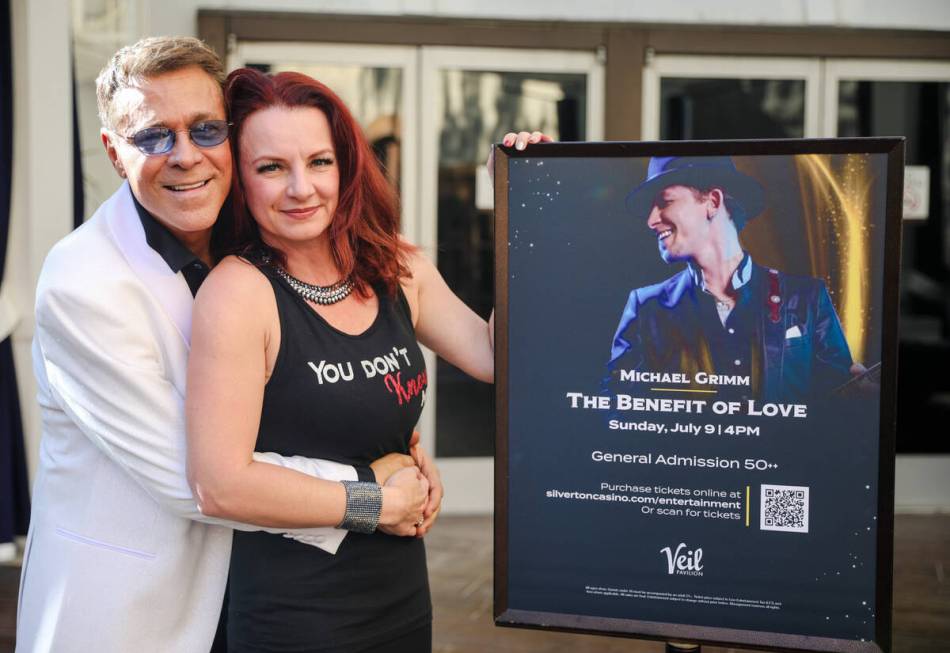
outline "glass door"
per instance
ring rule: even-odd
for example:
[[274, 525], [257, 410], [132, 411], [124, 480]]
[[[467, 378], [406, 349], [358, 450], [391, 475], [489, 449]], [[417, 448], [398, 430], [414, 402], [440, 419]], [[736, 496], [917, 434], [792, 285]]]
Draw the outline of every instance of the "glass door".
[[[603, 70], [594, 53], [433, 47], [421, 49], [420, 119], [421, 123], [419, 243], [431, 257], [454, 292], [486, 320], [493, 307], [493, 196], [485, 165], [490, 146], [511, 130], [542, 131], [561, 141], [603, 139]], [[428, 352], [429, 392], [422, 420], [423, 442], [435, 453], [446, 487], [445, 511], [453, 513], [484, 513], [492, 511], [494, 432], [493, 387], [470, 379], [462, 372]]]
[[682, 140], [815, 137], [819, 134], [820, 61], [816, 59], [755, 57], [723, 57], [656, 55], [648, 58], [643, 74], [643, 97], [642, 128], [643, 140]]
[[856, 137], [905, 136], [905, 186], [900, 305], [897, 453], [950, 454], [950, 445], [939, 425], [950, 422], [950, 381], [945, 374], [923, 374], [926, 369], [942, 370], [950, 361], [950, 64], [942, 62], [828, 61], [825, 73], [826, 136]]

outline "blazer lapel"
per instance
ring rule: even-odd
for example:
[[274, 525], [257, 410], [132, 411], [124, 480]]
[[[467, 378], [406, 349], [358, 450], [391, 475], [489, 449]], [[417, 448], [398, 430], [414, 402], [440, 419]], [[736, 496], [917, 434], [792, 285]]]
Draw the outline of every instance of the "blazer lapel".
[[113, 238], [130, 267], [139, 278], [147, 291], [156, 299], [178, 331], [186, 345], [190, 347], [190, 339], [193, 296], [182, 274], [173, 272], [161, 256], [148, 245], [142, 224], [133, 202], [129, 185], [126, 181], [104, 207], [106, 211], [105, 219]]

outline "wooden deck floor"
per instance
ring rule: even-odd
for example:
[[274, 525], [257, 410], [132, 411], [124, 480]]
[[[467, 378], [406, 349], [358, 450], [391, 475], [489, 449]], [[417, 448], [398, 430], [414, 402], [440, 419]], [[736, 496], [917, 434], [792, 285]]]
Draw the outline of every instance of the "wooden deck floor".
[[[434, 650], [438, 653], [551, 653], [560, 652], [583, 653], [661, 653], [664, 646], [654, 642], [495, 627], [492, 622], [492, 544], [491, 521], [489, 517], [455, 517], [442, 519], [427, 541], [434, 610]], [[950, 653], [950, 516], [901, 516], [896, 519], [894, 614], [894, 653]], [[0, 653], [13, 653], [18, 568], [0, 566]], [[703, 653], [725, 653], [731, 649], [705, 647]]]

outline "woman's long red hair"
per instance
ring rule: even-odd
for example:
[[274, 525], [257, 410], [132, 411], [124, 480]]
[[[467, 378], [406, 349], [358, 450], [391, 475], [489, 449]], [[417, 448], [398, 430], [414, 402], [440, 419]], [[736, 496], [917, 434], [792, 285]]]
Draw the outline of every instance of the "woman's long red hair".
[[399, 209], [394, 189], [386, 179], [360, 128], [343, 102], [325, 85], [301, 73], [285, 72], [269, 75], [247, 67], [230, 72], [224, 86], [232, 128], [230, 144], [235, 164], [232, 190], [233, 218], [225, 212], [215, 230], [213, 245], [216, 255], [260, 253], [285, 265], [286, 259], [284, 253], [262, 241], [257, 225], [247, 207], [240, 179], [240, 140], [244, 123], [254, 112], [274, 106], [317, 108], [325, 114], [329, 124], [339, 170], [339, 201], [329, 227], [330, 246], [334, 262], [344, 277], [352, 275], [357, 292], [366, 297], [371, 287], [382, 286], [391, 296], [396, 293], [400, 279], [410, 277], [407, 259], [413, 247], [399, 238]]

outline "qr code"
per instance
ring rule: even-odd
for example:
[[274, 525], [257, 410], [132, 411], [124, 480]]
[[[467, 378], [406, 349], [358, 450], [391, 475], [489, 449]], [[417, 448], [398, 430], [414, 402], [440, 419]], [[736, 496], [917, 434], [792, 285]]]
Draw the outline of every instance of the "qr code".
[[803, 533], [808, 533], [809, 501], [809, 488], [802, 486], [762, 485], [760, 500], [761, 509], [760, 522], [760, 530]]

